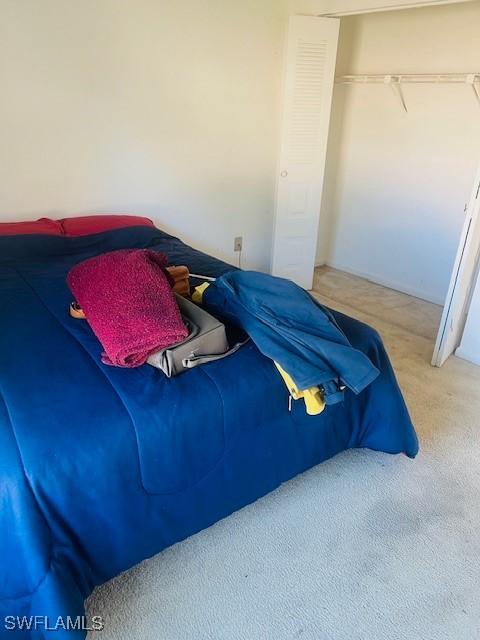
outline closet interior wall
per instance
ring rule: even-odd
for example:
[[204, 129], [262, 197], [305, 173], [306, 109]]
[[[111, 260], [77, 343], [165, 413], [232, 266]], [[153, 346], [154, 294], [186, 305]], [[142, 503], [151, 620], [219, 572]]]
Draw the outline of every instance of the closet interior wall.
[[[336, 84], [334, 92], [316, 262], [332, 266], [438, 304], [444, 303], [464, 217], [464, 206], [469, 196], [479, 160], [480, 108], [469, 84], [407, 84], [402, 87], [408, 109], [407, 113], [390, 85], [365, 83], [354, 85]], [[480, 2], [458, 4], [354, 16], [342, 18], [336, 70], [336, 76], [351, 74], [434, 74], [480, 72], [480, 48], [476, 26], [480, 23]]]

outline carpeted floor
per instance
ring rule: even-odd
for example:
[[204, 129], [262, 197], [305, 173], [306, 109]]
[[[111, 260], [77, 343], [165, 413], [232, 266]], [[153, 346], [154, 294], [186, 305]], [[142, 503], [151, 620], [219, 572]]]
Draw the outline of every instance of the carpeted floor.
[[[351, 281], [351, 291], [339, 303], [335, 280], [346, 275], [325, 271], [317, 273], [316, 285], [321, 301], [377, 327], [385, 340], [421, 441], [422, 451], [416, 460], [362, 450], [346, 452], [285, 484], [276, 491], [208, 529], [150, 559], [95, 591], [87, 603], [89, 615], [103, 615], [106, 627], [101, 634], [89, 634], [89, 640], [277, 640], [475, 640], [480, 638], [480, 368], [452, 356], [440, 370], [429, 366], [433, 345], [432, 334], [439, 317], [439, 309], [410, 297], [397, 298], [382, 287]], [[412, 323], [412, 313], [420, 314]]]

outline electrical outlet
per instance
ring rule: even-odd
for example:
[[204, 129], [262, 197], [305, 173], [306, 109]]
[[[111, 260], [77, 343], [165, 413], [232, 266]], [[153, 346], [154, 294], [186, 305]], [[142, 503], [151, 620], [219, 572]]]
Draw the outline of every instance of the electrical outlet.
[[242, 250], [243, 241], [243, 237], [239, 236], [234, 238], [234, 252], [241, 252]]

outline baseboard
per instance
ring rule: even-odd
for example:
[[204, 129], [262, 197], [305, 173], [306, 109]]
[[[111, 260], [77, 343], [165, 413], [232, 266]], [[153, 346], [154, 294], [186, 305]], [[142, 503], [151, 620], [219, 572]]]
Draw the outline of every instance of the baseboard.
[[438, 305], [443, 306], [445, 302], [445, 300], [429, 292], [417, 287], [407, 286], [403, 284], [376, 274], [359, 270], [333, 260], [327, 260], [325, 265], [353, 275], [364, 278], [372, 282], [407, 294]]
[[461, 346], [456, 349], [455, 354], [458, 357], [476, 365], [480, 365], [480, 356], [478, 357], [473, 356], [473, 357], [466, 351], [462, 350]]

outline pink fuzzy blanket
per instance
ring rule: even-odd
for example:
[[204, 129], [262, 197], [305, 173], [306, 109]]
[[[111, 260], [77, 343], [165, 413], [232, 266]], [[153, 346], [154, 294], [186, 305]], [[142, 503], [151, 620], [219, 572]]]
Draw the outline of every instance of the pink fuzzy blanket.
[[166, 256], [149, 250], [129, 249], [109, 252], [84, 261], [72, 268], [67, 277], [67, 282], [77, 302], [81, 306], [90, 325], [103, 347], [102, 362], [122, 367], [136, 367], [144, 364], [150, 354], [186, 338], [188, 333], [164, 270], [167, 263]]

